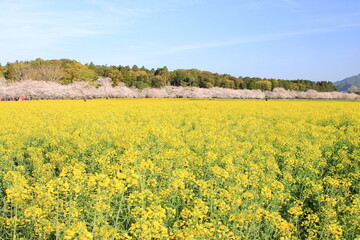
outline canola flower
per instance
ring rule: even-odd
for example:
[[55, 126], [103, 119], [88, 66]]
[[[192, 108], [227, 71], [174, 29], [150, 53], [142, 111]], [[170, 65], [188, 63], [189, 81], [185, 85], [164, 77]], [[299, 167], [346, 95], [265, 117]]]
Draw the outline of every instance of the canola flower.
[[112, 100], [56, 100], [21, 102], [0, 102], [0, 239], [356, 239], [360, 238], [360, 101], [350, 101], [224, 100], [157, 99], [116, 99]]

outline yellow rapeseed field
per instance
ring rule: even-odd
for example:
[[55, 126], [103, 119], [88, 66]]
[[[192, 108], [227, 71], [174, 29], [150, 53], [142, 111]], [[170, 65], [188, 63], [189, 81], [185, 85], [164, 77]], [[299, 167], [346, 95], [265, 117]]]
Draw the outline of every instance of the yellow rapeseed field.
[[167, 99], [106, 99], [82, 101], [78, 100], [58, 100], [15, 102], [0, 102], [0, 239], [234, 239], [360, 239], [360, 101], [216, 100]]

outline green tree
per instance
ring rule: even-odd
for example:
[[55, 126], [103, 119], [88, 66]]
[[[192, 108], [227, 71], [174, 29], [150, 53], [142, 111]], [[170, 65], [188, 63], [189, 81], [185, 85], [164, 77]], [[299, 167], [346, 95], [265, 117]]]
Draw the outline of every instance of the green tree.
[[275, 88], [279, 87], [278, 81], [275, 79], [269, 79], [269, 80], [271, 83], [271, 90], [273, 90]]
[[247, 88], [250, 89], [257, 89], [257, 80], [255, 78], [251, 78], [250, 82], [247, 84]]
[[163, 86], [167, 86], [170, 85], [170, 74], [167, 67], [165, 66], [162, 68], [157, 68], [155, 72], [154, 71], [155, 76], [160, 76], [162, 81], [161, 85]]
[[124, 66], [126, 67], [119, 66], [119, 69], [123, 77], [123, 82], [124, 82], [126, 86], [131, 87], [129, 86], [133, 86], [134, 80], [131, 74], [130, 73], [131, 71], [129, 66]]
[[165, 86], [164, 83], [163, 78], [159, 75], [157, 75], [153, 77], [151, 81], [151, 87], [158, 88]]
[[65, 69], [64, 70], [64, 79], [63, 83], [68, 84], [77, 81], [81, 81], [94, 82], [96, 79], [97, 75], [95, 71], [91, 69], [87, 66], [83, 65], [80, 63], [75, 61], [70, 64], [66, 65]]
[[86, 65], [92, 70], [96, 71], [96, 65], [92, 62], [88, 63], [90, 64], [84, 64]]
[[172, 73], [170, 79], [171, 77], [170, 83], [171, 81], [171, 85], [176, 86], [181, 86], [183, 82], [184, 82], [187, 77], [186, 71], [182, 69], [177, 69], [179, 70], [174, 70]]
[[272, 85], [271, 81], [267, 80], [260, 80], [262, 81], [257, 81], [256, 84], [256, 89], [265, 90], [271, 91], [270, 90], [272, 89]]
[[33, 78], [37, 80], [39, 80], [55, 82], [61, 83], [64, 77], [64, 71], [62, 67], [61, 66], [61, 62], [57, 60], [44, 60], [39, 58], [31, 62], [31, 67], [33, 71]]
[[139, 71], [139, 69], [137, 65], [133, 65], [132, 70], [133, 71]]
[[200, 82], [199, 87], [204, 88], [210, 88], [214, 87], [215, 80], [209, 77], [203, 77], [205, 78], [201, 78]]
[[112, 69], [110, 73], [108, 74], [108, 77], [112, 78], [111, 79], [112, 85], [115, 86], [119, 85], [120, 82], [124, 82], [124, 78], [120, 70], [116, 69]]
[[34, 70], [32, 67], [30, 62], [21, 62], [17, 61], [14, 63], [8, 63], [6, 67], [6, 71], [4, 73], [5, 78], [10, 81], [18, 81], [34, 79]]
[[6, 67], [1, 65], [1, 62], [0, 64], [0, 77], [4, 77], [4, 74], [6, 70]]

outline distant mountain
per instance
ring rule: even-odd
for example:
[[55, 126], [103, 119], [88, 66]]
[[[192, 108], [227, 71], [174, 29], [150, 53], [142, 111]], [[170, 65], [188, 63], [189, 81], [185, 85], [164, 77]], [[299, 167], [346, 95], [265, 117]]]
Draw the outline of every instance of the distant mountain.
[[337, 88], [340, 91], [344, 91], [349, 92], [347, 91], [356, 92], [360, 92], [360, 74], [353, 76], [340, 81], [334, 82], [334, 84]]

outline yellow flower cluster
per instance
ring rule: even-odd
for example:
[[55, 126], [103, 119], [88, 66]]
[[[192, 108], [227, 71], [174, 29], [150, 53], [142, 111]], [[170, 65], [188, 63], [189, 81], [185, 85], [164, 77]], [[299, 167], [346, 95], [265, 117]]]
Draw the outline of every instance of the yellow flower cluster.
[[163, 99], [106, 99], [85, 101], [71, 100], [56, 100], [0, 103], [0, 239], [233, 239], [360, 239], [360, 101], [234, 100]]

